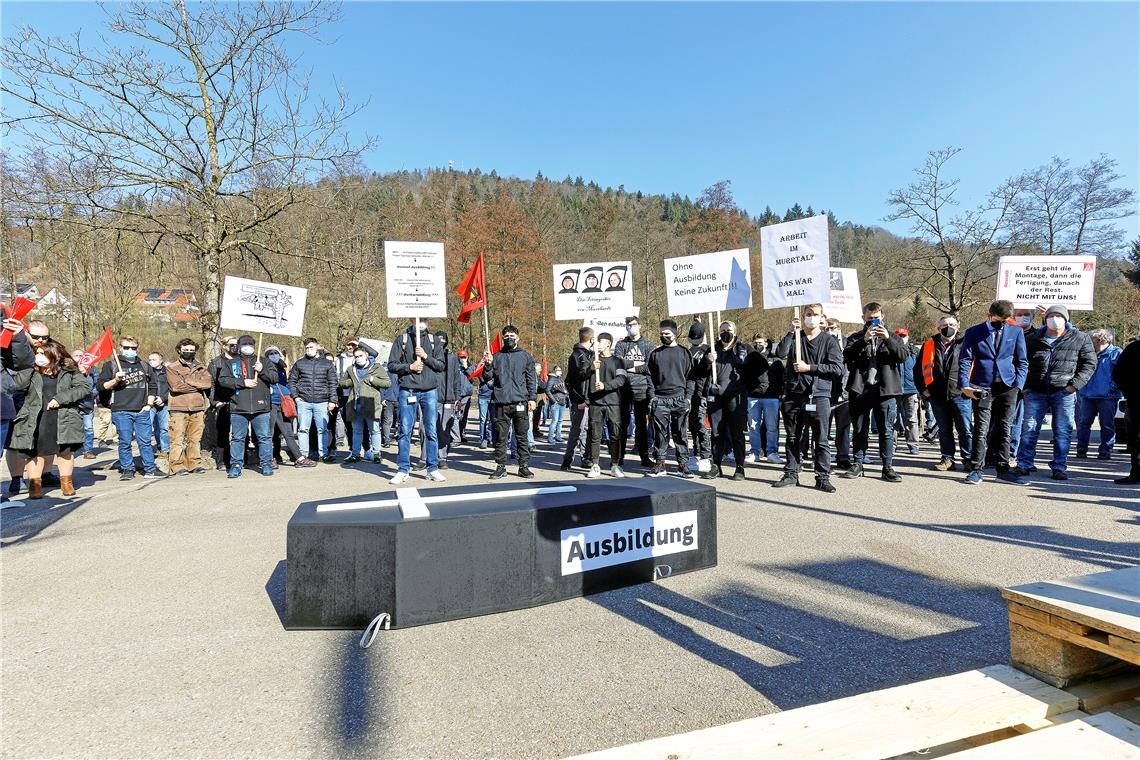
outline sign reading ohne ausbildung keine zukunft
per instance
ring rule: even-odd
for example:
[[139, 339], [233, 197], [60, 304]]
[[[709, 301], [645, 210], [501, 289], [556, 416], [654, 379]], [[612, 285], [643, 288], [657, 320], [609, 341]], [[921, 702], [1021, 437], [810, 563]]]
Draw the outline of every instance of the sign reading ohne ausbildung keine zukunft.
[[447, 289], [445, 283], [444, 244], [434, 242], [385, 241], [384, 246], [387, 302], [387, 314], [389, 318], [420, 317], [434, 318], [447, 316]]
[[559, 264], [553, 266], [553, 288], [556, 320], [577, 320], [606, 317], [621, 319], [632, 315], [633, 299], [632, 261], [614, 261], [610, 262], [592, 262], [576, 264]]
[[752, 307], [752, 292], [749, 248], [664, 259], [664, 268], [668, 313], [673, 316], [748, 308]]
[[1071, 310], [1092, 310], [1095, 290], [1096, 256], [1059, 256], [1007, 256], [999, 258], [997, 299], [1012, 301], [1015, 308], [1032, 308], [1038, 305], [1064, 305]]
[[765, 309], [807, 305], [815, 303], [828, 303], [830, 295], [828, 219], [826, 215], [818, 215], [813, 217], [772, 225], [761, 228], [761, 246], [763, 269]]

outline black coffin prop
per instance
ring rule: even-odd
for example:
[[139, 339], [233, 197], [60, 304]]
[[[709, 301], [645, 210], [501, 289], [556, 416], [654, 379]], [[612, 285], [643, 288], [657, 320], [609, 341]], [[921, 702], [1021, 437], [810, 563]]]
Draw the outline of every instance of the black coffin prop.
[[[671, 477], [620, 481], [524, 483], [435, 488], [418, 492], [431, 516], [409, 517], [417, 508], [414, 489], [399, 490], [407, 498], [403, 511], [394, 492], [301, 504], [289, 522], [287, 532], [286, 627], [290, 629], [362, 628], [380, 612], [390, 613], [393, 627], [406, 627], [535, 606], [716, 565], [716, 493], [713, 487]], [[539, 492], [498, 497], [494, 494], [520, 491]], [[435, 501], [440, 497], [459, 497], [460, 501]]]

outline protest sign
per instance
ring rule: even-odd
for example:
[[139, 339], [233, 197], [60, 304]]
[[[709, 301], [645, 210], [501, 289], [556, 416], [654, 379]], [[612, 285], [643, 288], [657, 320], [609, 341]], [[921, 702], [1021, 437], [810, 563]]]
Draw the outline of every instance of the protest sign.
[[392, 345], [392, 341], [385, 341], [362, 337], [359, 339], [361, 343], [377, 351], [377, 356], [376, 360], [386, 367], [391, 351]]
[[768, 226], [761, 228], [761, 249], [763, 265], [764, 295], [764, 309], [828, 303], [830, 296], [828, 219], [825, 214]]
[[595, 336], [605, 331], [613, 336], [615, 342], [626, 336], [626, 330], [625, 321], [626, 317], [633, 316], [640, 317], [640, 306], [634, 306], [628, 314], [624, 314], [620, 316], [606, 316], [594, 318], [592, 317], [584, 320], [584, 326], [592, 328], [595, 332]]
[[1095, 290], [1096, 256], [1061, 256], [1049, 255], [1045, 256], [1004, 256], [999, 259], [998, 272], [997, 299], [1012, 301], [1015, 308], [1032, 308], [1038, 305], [1064, 305], [1071, 310], [1092, 310]]
[[752, 307], [752, 293], [749, 248], [740, 249], [673, 258], [664, 260], [665, 285], [669, 315], [684, 315]]
[[594, 262], [576, 264], [553, 265], [553, 288], [556, 320], [575, 320], [596, 317], [624, 318], [631, 315], [633, 307], [632, 266], [630, 261]]
[[447, 289], [445, 285], [444, 249], [443, 243], [428, 242], [385, 241], [384, 245], [387, 304], [388, 318], [420, 317], [447, 317]]
[[824, 314], [828, 317], [844, 323], [862, 324], [863, 320], [861, 296], [857, 270], [853, 268], [829, 268], [829, 278], [830, 300], [823, 302]]
[[302, 336], [307, 295], [307, 289], [229, 276], [225, 277], [222, 300], [220, 326], [225, 329], [251, 333], [270, 333], [298, 337]]

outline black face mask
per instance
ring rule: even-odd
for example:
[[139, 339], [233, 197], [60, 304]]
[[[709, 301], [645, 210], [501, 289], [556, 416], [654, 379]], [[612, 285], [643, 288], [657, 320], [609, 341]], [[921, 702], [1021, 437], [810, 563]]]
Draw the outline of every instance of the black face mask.
[[957, 329], [952, 327], [945, 327], [940, 330], [942, 336], [948, 339], [953, 337], [956, 335]]
[[190, 362], [194, 360], [196, 356], [196, 351], [183, 351], [179, 354], [184, 361]]
[[671, 334], [662, 334], [660, 337], [662, 344], [666, 346], [670, 346], [674, 344], [676, 338]]
[[1005, 320], [1001, 318], [997, 318], [995, 319], [991, 318], [990, 322], [994, 329], [1000, 329], [1005, 322]]
[[505, 349], [512, 350], [516, 348], [518, 343], [517, 338], [509, 337], [504, 337], [502, 342]]
[[726, 344], [731, 343], [734, 337], [733, 333], [725, 331], [720, 333], [720, 338], [721, 342]]

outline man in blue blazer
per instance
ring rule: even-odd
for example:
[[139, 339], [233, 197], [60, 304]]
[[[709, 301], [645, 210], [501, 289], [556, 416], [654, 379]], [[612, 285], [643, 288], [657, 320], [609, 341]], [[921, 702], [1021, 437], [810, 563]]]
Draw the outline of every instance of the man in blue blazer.
[[987, 440], [992, 418], [996, 448], [996, 478], [1016, 484], [1025, 483], [1009, 469], [1010, 430], [1020, 391], [1024, 387], [1028, 370], [1028, 363], [1024, 333], [1020, 327], [1008, 322], [1013, 313], [1012, 302], [1000, 300], [990, 304], [987, 320], [968, 329], [964, 336], [960, 355], [959, 378], [963, 396], [972, 400], [973, 412], [973, 444], [972, 457], [965, 483], [978, 485], [983, 479], [982, 472], [986, 459]]

